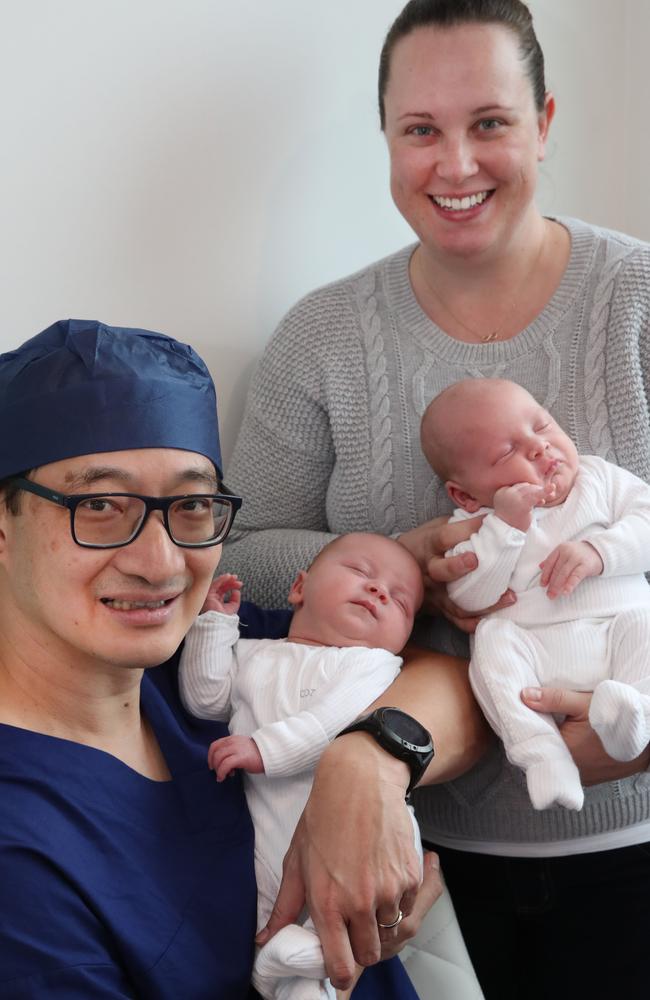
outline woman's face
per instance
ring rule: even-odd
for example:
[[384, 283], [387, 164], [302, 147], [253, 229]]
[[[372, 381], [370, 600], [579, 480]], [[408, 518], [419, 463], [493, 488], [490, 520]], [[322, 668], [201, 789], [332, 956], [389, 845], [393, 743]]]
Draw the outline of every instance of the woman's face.
[[553, 98], [548, 94], [545, 111], [538, 113], [515, 34], [502, 26], [471, 24], [442, 29], [420, 28], [398, 41], [393, 52], [385, 98], [387, 139], [391, 160], [391, 190], [396, 205], [429, 253], [469, 257], [477, 254], [502, 253], [526, 237], [527, 228], [537, 217], [534, 201], [538, 161], [543, 160], [547, 130], [554, 111]]

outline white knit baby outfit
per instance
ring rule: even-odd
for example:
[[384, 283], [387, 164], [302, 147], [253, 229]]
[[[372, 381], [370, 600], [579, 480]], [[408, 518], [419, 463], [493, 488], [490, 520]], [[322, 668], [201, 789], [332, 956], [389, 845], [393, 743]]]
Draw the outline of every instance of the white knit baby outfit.
[[[252, 736], [264, 761], [264, 774], [245, 774], [246, 797], [255, 828], [255, 866], [258, 889], [258, 930], [265, 926], [279, 890], [283, 859], [311, 789], [314, 769], [322, 752], [339, 732], [360, 715], [375, 698], [385, 690], [398, 674], [402, 659], [383, 649], [359, 647], [332, 647], [305, 645], [277, 639], [239, 640], [238, 616], [211, 612], [199, 616], [186, 638], [180, 665], [180, 691], [188, 711], [201, 718], [229, 720], [230, 733]], [[333, 1000], [335, 993], [325, 971], [322, 948], [309, 917], [301, 925], [293, 924], [282, 929], [257, 953], [252, 980], [259, 993], [268, 1000]], [[420, 834], [412, 809], [405, 804], [413, 823], [415, 847], [422, 858]]]
[[[585, 800], [579, 773], [552, 715], [536, 713], [523, 704], [520, 694], [523, 687], [551, 686], [594, 692], [588, 717], [609, 755], [621, 761], [638, 757], [650, 740], [650, 589], [643, 573], [650, 568], [650, 487], [640, 479], [596, 456], [581, 457], [576, 483], [563, 505], [533, 510], [533, 521], [527, 532], [518, 531], [489, 510], [479, 531], [451, 552], [473, 551], [480, 562], [476, 570], [448, 587], [451, 598], [466, 611], [479, 610], [493, 605], [508, 587], [517, 595], [516, 603], [483, 619], [475, 632], [469, 678], [484, 713], [503, 742], [510, 761], [525, 770], [529, 794], [536, 809], [545, 809], [555, 803], [579, 810]], [[571, 594], [550, 600], [540, 584], [540, 564], [560, 542], [588, 541], [603, 558], [603, 574], [583, 580]], [[474, 516], [458, 509], [453, 516], [456, 521]]]

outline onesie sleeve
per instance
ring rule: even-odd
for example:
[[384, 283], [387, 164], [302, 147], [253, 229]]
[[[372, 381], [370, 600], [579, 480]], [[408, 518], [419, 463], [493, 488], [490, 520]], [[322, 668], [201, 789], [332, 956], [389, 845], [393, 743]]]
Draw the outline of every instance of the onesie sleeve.
[[448, 584], [448, 594], [458, 606], [469, 612], [483, 610], [496, 603], [509, 586], [511, 578], [526, 539], [526, 533], [509, 525], [492, 512], [486, 515], [480, 528], [466, 541], [454, 547], [446, 555], [455, 555], [472, 551], [478, 559], [478, 567], [458, 580]]
[[608, 497], [610, 526], [590, 533], [586, 539], [597, 550], [603, 561], [603, 576], [615, 576], [641, 574], [650, 570], [650, 486], [627, 470], [616, 467], [598, 458], [592, 457], [588, 462], [599, 470], [603, 478], [603, 488]]
[[309, 710], [259, 728], [252, 734], [264, 761], [265, 773], [270, 776], [295, 774], [313, 768], [327, 745], [390, 685], [399, 672], [402, 660], [386, 650], [353, 647], [336, 651], [341, 654], [335, 674], [319, 688], [317, 700], [311, 702]]
[[210, 611], [198, 616], [186, 638], [180, 659], [179, 676], [179, 688], [183, 704], [188, 711], [199, 718], [227, 721], [231, 714], [231, 693], [234, 672], [236, 668], [235, 644], [239, 636], [239, 619], [237, 615], [228, 615], [218, 612]]

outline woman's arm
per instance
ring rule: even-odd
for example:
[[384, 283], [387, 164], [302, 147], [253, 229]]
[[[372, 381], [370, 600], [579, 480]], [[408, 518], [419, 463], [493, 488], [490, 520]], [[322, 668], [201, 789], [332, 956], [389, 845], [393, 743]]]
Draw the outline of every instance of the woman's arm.
[[396, 707], [418, 719], [432, 735], [435, 749], [435, 754], [420, 784], [427, 785], [451, 780], [471, 768], [487, 750], [494, 737], [473, 695], [469, 682], [467, 661], [409, 645], [404, 654], [404, 665], [399, 676], [370, 707], [369, 711], [388, 705]]

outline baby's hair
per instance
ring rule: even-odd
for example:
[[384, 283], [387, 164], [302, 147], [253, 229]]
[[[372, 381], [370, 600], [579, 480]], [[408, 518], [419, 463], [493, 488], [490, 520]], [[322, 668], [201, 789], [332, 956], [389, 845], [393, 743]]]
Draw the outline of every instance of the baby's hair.
[[[410, 551], [396, 540], [388, 536], [375, 532], [351, 532], [337, 536], [324, 545], [322, 549], [316, 554], [307, 567], [307, 572], [312, 569], [321, 557], [338, 545], [351, 538], [366, 539], [372, 539], [374, 538], [384, 540], [400, 546], [400, 550], [417, 565], [417, 561]], [[424, 595], [422, 594], [418, 607], [421, 606]]]
[[306, 567], [306, 571], [309, 571], [318, 561], [322, 556], [334, 547], [343, 539], [349, 537], [348, 535], [344, 534], [333, 538], [328, 542], [319, 550]]
[[444, 390], [429, 403], [422, 417], [420, 428], [420, 438], [422, 451], [429, 464], [443, 483], [452, 477], [451, 457], [452, 451], [451, 445], [453, 433], [445, 416], [445, 400], [449, 398], [453, 386]]
[[440, 392], [428, 405], [422, 418], [420, 429], [421, 448], [431, 467], [443, 483], [454, 477], [454, 459], [458, 437], [458, 427], [449, 418], [449, 407], [459, 399], [484, 393], [487, 387], [486, 383], [494, 383], [498, 380], [478, 379], [466, 379], [452, 384]]
[[[374, 539], [372, 538], [383, 539], [390, 542], [395, 541], [395, 545], [400, 543], [390, 537], [377, 532], [368, 531], [368, 532], [361, 531], [353, 532], [344, 533], [333, 538], [323, 546], [313, 558], [307, 567], [309, 570], [325, 554], [338, 545], [350, 539]], [[407, 549], [403, 550], [408, 553]]]
[[449, 407], [460, 398], [468, 406], [472, 401], [482, 396], [496, 392], [501, 388], [510, 384], [508, 380], [489, 378], [470, 378], [453, 383], [442, 391], [429, 403], [422, 417], [420, 428], [420, 437], [422, 450], [433, 471], [437, 474], [443, 483], [455, 477], [455, 457], [459, 440], [459, 428], [449, 417]]

